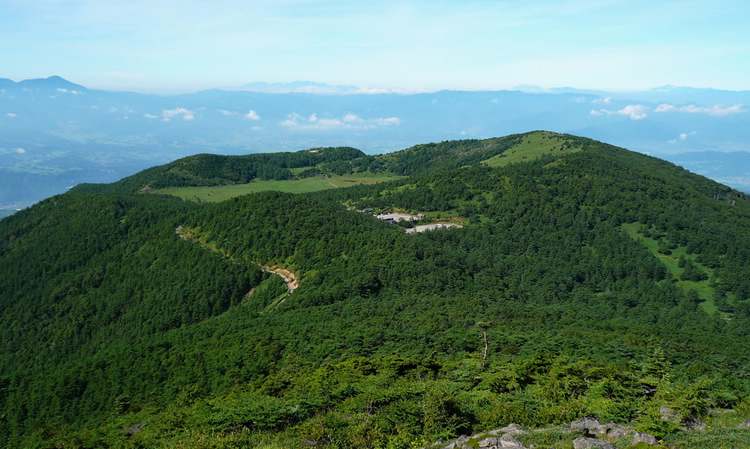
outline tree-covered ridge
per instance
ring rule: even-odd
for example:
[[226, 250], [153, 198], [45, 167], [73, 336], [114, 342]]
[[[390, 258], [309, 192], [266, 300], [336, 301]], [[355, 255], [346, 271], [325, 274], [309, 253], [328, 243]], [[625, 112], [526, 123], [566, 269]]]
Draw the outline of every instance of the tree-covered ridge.
[[[513, 422], [532, 427], [563, 423], [585, 416], [634, 424], [668, 440], [677, 425], [659, 418], [659, 406], [671, 406], [681, 419], [706, 418], [709, 407], [736, 408], [733, 420], [750, 418], [750, 298], [747, 294], [750, 205], [741, 194], [659, 160], [584, 139], [586, 151], [548, 155], [520, 164], [492, 168], [477, 162], [387, 183], [299, 195], [265, 192], [208, 205], [152, 195], [69, 194], [56, 197], [0, 222], [0, 271], [1, 325], [0, 378], [0, 440], [8, 447], [237, 447], [249, 446], [411, 447], [413, 443], [500, 427]], [[651, 240], [671, 246], [699, 269], [711, 267], [709, 282], [732, 309], [721, 316], [706, 313], [648, 245]], [[359, 211], [367, 206], [453, 214], [465, 219], [465, 227], [413, 235]], [[301, 284], [282, 304], [272, 307], [286, 289], [279, 277], [262, 274], [257, 265], [282, 266], [297, 274]], [[635, 239], [626, 229], [641, 230]]]
[[275, 153], [253, 154], [242, 156], [224, 156], [212, 154], [201, 154], [180, 159], [171, 163], [145, 170], [115, 183], [106, 185], [92, 184], [82, 184], [70, 190], [74, 192], [106, 192], [133, 193], [144, 190], [171, 187], [200, 186], [211, 186], [247, 183], [255, 179], [272, 180], [284, 180], [294, 177], [292, 169], [306, 168], [312, 169], [320, 165], [326, 166], [333, 163], [346, 164], [354, 160], [368, 157], [359, 150], [349, 147], [335, 147], [333, 148], [317, 148], [290, 153]]
[[303, 179], [318, 176], [355, 174], [359, 173], [388, 174], [407, 176], [442, 172], [466, 166], [474, 166], [484, 163], [494, 166], [517, 162], [527, 162], [547, 154], [561, 155], [570, 151], [580, 151], [603, 145], [589, 139], [554, 133], [537, 131], [494, 139], [449, 141], [419, 145], [389, 154], [372, 156], [350, 147], [317, 148], [290, 153], [270, 153], [239, 156], [223, 156], [211, 154], [201, 154], [184, 158], [169, 164], [148, 169], [115, 183], [106, 185], [84, 184], [74, 187], [71, 192], [91, 192], [130, 193], [167, 188], [246, 184], [254, 180], [276, 180]]

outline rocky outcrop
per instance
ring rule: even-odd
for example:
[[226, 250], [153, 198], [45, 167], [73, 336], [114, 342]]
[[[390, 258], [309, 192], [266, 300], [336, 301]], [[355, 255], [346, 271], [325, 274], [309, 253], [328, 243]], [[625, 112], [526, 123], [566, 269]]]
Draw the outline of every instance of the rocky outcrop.
[[640, 442], [653, 446], [657, 445], [658, 443], [657, 439], [653, 436], [646, 433], [638, 432], [634, 434], [632, 444], [634, 445]]
[[745, 429], [750, 429], [750, 419], [747, 419], [745, 420], [737, 426], [738, 428]]
[[670, 407], [662, 406], [660, 408], [660, 415], [662, 419], [666, 421], [670, 421], [675, 423], [681, 425], [681, 430], [707, 430], [707, 424], [693, 417], [689, 417], [681, 419], [679, 415], [673, 412], [673, 411]]
[[611, 441], [594, 438], [582, 437], [583, 438], [578, 438], [573, 441], [574, 449], [587, 449], [591, 448], [602, 449], [618, 449]]
[[458, 438], [453, 442], [444, 447], [444, 449], [474, 449], [467, 444], [470, 440], [477, 440], [477, 448], [508, 449], [533, 449], [533, 445], [528, 448], [520, 441], [513, 436], [528, 433], [521, 429], [515, 424], [511, 424], [506, 427], [485, 432], [471, 436], [462, 436]]
[[[601, 424], [599, 419], [588, 417], [571, 422], [569, 432], [582, 432], [584, 436], [573, 440], [574, 449], [618, 449], [612, 442], [625, 437], [632, 436], [632, 445], [642, 443], [653, 446], [659, 445], [657, 439], [652, 435], [637, 431], [631, 426], [613, 423]], [[509, 426], [470, 436], [462, 436], [451, 443], [443, 447], [443, 449], [473, 449], [472, 445], [482, 449], [533, 449], [534, 445], [525, 446], [523, 442], [519, 441], [515, 436], [529, 433], [515, 424], [510, 424]], [[549, 429], [538, 429], [533, 432], [542, 432]], [[468, 445], [472, 441], [476, 441], [476, 444]]]

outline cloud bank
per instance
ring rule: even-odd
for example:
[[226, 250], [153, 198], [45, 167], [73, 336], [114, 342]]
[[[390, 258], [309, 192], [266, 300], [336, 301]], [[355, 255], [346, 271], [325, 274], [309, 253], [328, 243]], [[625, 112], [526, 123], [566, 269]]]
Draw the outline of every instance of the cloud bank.
[[288, 114], [288, 118], [279, 124], [285, 127], [296, 129], [318, 129], [322, 130], [331, 129], [371, 129], [380, 126], [390, 126], [401, 124], [401, 119], [397, 117], [366, 119], [352, 113], [348, 113], [339, 118], [319, 118], [315, 112], [308, 117], [304, 117], [297, 113]]
[[721, 117], [739, 113], [748, 112], [744, 108], [744, 104], [738, 104], [727, 107], [723, 107], [720, 105], [715, 105], [711, 107], [706, 107], [694, 105], [690, 105], [679, 107], [665, 103], [658, 106], [653, 112], [678, 112], [698, 114], [705, 114], [710, 116]]
[[621, 115], [628, 116], [632, 120], [640, 120], [646, 118], [647, 116], [646, 112], [649, 111], [649, 108], [643, 105], [629, 105], [619, 110], [611, 110], [605, 109], [591, 110], [590, 114], [596, 116], [601, 116], [605, 115], [609, 116], [616, 115]]
[[195, 117], [194, 112], [184, 108], [174, 108], [176, 109], [166, 110], [162, 111], [162, 116], [164, 121], [168, 122], [173, 118], [182, 115], [182, 120], [193, 120]]

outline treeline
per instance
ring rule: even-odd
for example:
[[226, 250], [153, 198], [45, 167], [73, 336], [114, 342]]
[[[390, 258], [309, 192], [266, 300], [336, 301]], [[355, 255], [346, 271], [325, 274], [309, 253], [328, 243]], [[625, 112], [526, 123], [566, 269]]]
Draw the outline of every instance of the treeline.
[[293, 178], [292, 168], [315, 167], [320, 164], [343, 164], [349, 166], [349, 161], [368, 157], [362, 151], [350, 147], [334, 147], [330, 148], [317, 148], [295, 152], [268, 153], [239, 156], [226, 156], [211, 154], [201, 154], [184, 158], [162, 166], [151, 168], [112, 184], [81, 184], [70, 190], [74, 192], [133, 193], [146, 189], [159, 189], [169, 187], [210, 186], [248, 183], [255, 179], [268, 180], [285, 180]]

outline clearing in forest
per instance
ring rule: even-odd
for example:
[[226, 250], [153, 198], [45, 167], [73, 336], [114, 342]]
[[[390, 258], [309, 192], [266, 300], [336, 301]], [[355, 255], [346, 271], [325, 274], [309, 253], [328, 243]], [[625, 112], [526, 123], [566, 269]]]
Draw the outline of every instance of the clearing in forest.
[[355, 175], [331, 176], [321, 176], [290, 180], [255, 180], [246, 184], [203, 187], [175, 187], [153, 190], [149, 193], [166, 194], [179, 197], [186, 200], [201, 202], [219, 202], [250, 193], [266, 191], [277, 191], [291, 193], [304, 193], [363, 184], [372, 184], [400, 179], [404, 177], [385, 174], [359, 174]]
[[546, 155], [560, 155], [582, 151], [582, 149], [571, 140], [562, 135], [556, 133], [539, 131], [524, 136], [521, 143], [512, 147], [501, 154], [481, 162], [491, 167], [503, 167], [513, 163], [528, 162], [539, 158]]

